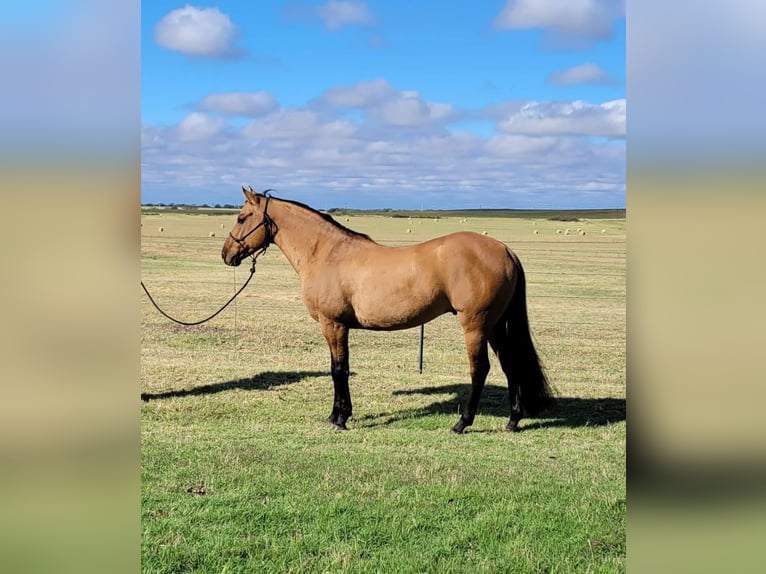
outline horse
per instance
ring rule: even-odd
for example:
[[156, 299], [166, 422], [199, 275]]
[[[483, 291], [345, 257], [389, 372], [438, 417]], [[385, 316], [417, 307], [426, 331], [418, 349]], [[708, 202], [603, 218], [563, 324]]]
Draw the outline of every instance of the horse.
[[532, 416], [555, 405], [555, 399], [530, 334], [526, 302], [526, 279], [520, 260], [503, 242], [472, 232], [458, 232], [413, 245], [393, 247], [380, 245], [368, 236], [347, 228], [328, 215], [296, 201], [281, 199], [242, 187], [245, 202], [222, 248], [222, 259], [226, 265], [237, 266], [250, 255], [254, 258], [272, 244], [277, 245], [300, 278], [303, 301], [311, 317], [318, 322], [330, 350], [334, 400], [332, 410], [327, 420], [335, 430], [345, 430], [353, 411], [349, 385], [349, 329], [363, 329], [385, 331], [413, 328], [446, 313], [455, 314], [463, 330], [470, 369], [471, 390], [463, 411], [451, 432], [462, 433], [473, 423], [489, 369], [488, 344], [496, 355], [508, 382], [510, 401], [510, 419], [505, 430], [518, 433], [523, 415]]

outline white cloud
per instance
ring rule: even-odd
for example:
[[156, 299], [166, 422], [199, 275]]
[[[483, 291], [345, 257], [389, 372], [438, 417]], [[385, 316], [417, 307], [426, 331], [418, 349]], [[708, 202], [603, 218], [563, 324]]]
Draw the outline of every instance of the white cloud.
[[496, 28], [509, 30], [542, 29], [552, 33], [559, 39], [569, 44], [574, 42], [582, 47], [589, 45], [596, 41], [611, 38], [614, 20], [625, 16], [624, 0], [508, 0], [492, 23]]
[[498, 127], [503, 133], [537, 136], [598, 136], [623, 138], [626, 131], [626, 101], [621, 99], [598, 104], [591, 104], [583, 101], [565, 102], [531, 102], [522, 107], [518, 112], [498, 123]]
[[339, 86], [328, 89], [319, 99], [320, 103], [332, 106], [365, 108], [380, 103], [395, 96], [397, 92], [388, 82], [383, 79], [376, 79], [371, 81], [361, 82], [351, 86]]
[[402, 92], [399, 96], [384, 102], [371, 110], [372, 115], [386, 125], [403, 127], [408, 126], [423, 126], [430, 123], [438, 123], [447, 121], [453, 116], [454, 110], [453, 106], [449, 104], [424, 101], [417, 93], [407, 92]]
[[421, 98], [417, 91], [407, 90], [398, 90], [381, 78], [372, 81], [362, 82], [349, 86], [339, 86], [329, 89], [314, 101], [314, 105], [322, 109], [333, 108], [353, 108], [364, 110], [367, 115], [384, 125], [397, 127], [420, 126], [437, 123], [445, 123], [454, 117], [455, 109], [451, 104], [427, 101]]
[[225, 139], [212, 129], [207, 143], [196, 130], [197, 140], [179, 138], [181, 130], [170, 128], [145, 128], [142, 143], [142, 176], [145, 198], [156, 197], [165, 190], [179, 190], [206, 203], [236, 201], [240, 183], [276, 188], [282, 196], [303, 201], [322, 209], [341, 205], [418, 207], [423, 198], [432, 207], [476, 207], [480, 204], [510, 207], [617, 206], [624, 204], [625, 142], [606, 143], [561, 136], [534, 137], [503, 133], [485, 139], [472, 134], [446, 132], [425, 134], [410, 129], [391, 139], [385, 132], [372, 139], [351, 124], [340, 121], [323, 122], [316, 116], [277, 114], [238, 130], [227, 129]]
[[[261, 137], [272, 135], [279, 137], [284, 137], [288, 135], [300, 134], [304, 134], [313, 129], [318, 123], [318, 117], [316, 113], [307, 110], [295, 109], [288, 109], [267, 117], [262, 121], [255, 121], [248, 125], [249, 134], [259, 133]], [[251, 130], [258, 130], [254, 132]]]
[[436, 121], [444, 121], [452, 118], [455, 114], [455, 108], [451, 104], [435, 102], [425, 102], [429, 110], [429, 118]]
[[593, 63], [586, 63], [561, 71], [557, 71], [550, 74], [547, 79], [549, 83], [563, 86], [580, 85], [614, 85], [618, 82], [605, 71], [597, 65]]
[[253, 117], [257, 117], [265, 115], [275, 110], [279, 107], [275, 98], [271, 93], [263, 91], [250, 93], [240, 92], [209, 94], [196, 105], [200, 110], [234, 116]]
[[539, 154], [549, 154], [555, 147], [558, 140], [554, 137], [534, 137], [525, 135], [503, 134], [499, 134], [489, 139], [486, 143], [485, 148], [487, 152], [497, 156], [508, 157], [521, 157], [525, 156], [529, 157]]
[[341, 0], [331, 0], [318, 8], [317, 12], [324, 22], [326, 27], [331, 30], [337, 30], [348, 25], [368, 25], [373, 23], [374, 19], [365, 2], [356, 2]]
[[243, 56], [243, 51], [235, 46], [235, 42], [239, 34], [239, 29], [233, 24], [228, 15], [223, 13], [217, 8], [199, 8], [188, 4], [182, 8], [171, 11], [160, 20], [155, 27], [155, 40], [161, 46], [188, 56], [229, 59]]
[[[417, 92], [396, 90], [384, 81], [331, 89], [316, 99], [333, 101], [337, 106], [277, 109], [242, 126], [235, 121], [198, 112], [190, 114], [177, 125], [168, 127], [142, 126], [142, 177], [145, 201], [166, 201], [168, 192], [204, 203], [226, 203], [239, 200], [237, 192], [241, 183], [260, 188], [274, 187], [281, 196], [304, 201], [320, 209], [344, 205], [364, 207], [383, 206], [419, 207], [422, 200], [427, 207], [477, 207], [481, 204], [507, 207], [624, 206], [625, 170], [625, 142], [613, 134], [621, 132], [601, 116], [624, 116], [624, 100], [602, 104], [533, 102], [522, 105], [517, 102], [500, 102], [492, 109], [506, 113], [496, 134], [485, 136], [458, 130], [448, 124], [449, 118], [464, 113], [447, 103], [426, 102]], [[580, 137], [592, 133], [610, 134], [610, 138]]]
[[393, 126], [410, 126], [422, 124], [428, 120], [430, 116], [429, 108], [420, 98], [414, 97], [400, 97], [386, 102], [375, 109], [375, 115], [384, 123]]
[[220, 133], [224, 126], [223, 120], [212, 118], [202, 113], [194, 112], [185, 117], [176, 127], [176, 134], [179, 140], [184, 141], [201, 141], [206, 140]]

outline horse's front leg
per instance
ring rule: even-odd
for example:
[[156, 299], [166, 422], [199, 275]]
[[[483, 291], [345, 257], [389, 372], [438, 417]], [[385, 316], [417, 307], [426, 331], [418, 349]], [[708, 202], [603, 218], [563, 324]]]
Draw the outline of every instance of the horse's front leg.
[[331, 371], [334, 387], [334, 400], [332, 412], [326, 421], [334, 425], [334, 430], [347, 430], [346, 423], [352, 414], [352, 406], [348, 381], [349, 377], [348, 344], [348, 328], [343, 324], [330, 320], [320, 320], [323, 334], [329, 346], [331, 357]]

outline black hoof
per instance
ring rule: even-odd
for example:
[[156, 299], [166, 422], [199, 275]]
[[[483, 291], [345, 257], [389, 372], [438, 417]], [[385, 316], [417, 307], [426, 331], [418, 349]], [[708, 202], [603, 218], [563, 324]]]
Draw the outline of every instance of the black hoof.
[[521, 432], [522, 429], [519, 427], [517, 423], [509, 423], [506, 427], [506, 431], [508, 432], [512, 432], [516, 433]]
[[339, 424], [337, 422], [333, 427], [333, 431], [346, 431], [348, 430], [344, 422]]
[[467, 427], [471, 425], [467, 424], [462, 418], [452, 427], [451, 432], [454, 434], [464, 434]]

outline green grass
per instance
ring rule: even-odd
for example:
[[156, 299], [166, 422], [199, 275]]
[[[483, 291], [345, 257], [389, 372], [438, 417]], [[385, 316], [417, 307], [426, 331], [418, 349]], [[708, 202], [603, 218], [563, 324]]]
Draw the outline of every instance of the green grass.
[[[327, 346], [301, 303], [298, 277], [275, 246], [259, 260], [256, 276], [234, 306], [206, 325], [187, 329], [167, 322], [144, 300], [142, 315], [142, 571], [146, 572], [625, 572], [625, 221], [571, 222], [493, 218], [461, 223], [459, 218], [441, 218], [439, 222], [364, 215], [339, 221], [388, 244], [411, 242], [460, 229], [482, 230], [508, 243], [518, 253], [527, 269], [530, 319], [537, 346], [560, 398], [559, 410], [543, 419], [524, 419], [519, 435], [502, 432], [509, 412], [506, 384], [494, 359], [476, 421], [465, 436], [450, 435], [469, 386], [461, 330], [451, 315], [426, 324], [425, 373], [417, 374], [418, 329], [389, 333], [352, 331], [350, 345], [354, 414], [348, 432], [334, 433], [323, 421], [331, 409], [332, 387]], [[160, 304], [185, 319], [197, 319], [215, 310], [249, 275], [244, 267], [234, 271], [220, 262], [220, 246], [234, 216], [143, 215], [142, 220], [142, 277]], [[558, 236], [555, 230], [567, 225], [594, 231], [584, 236]], [[192, 487], [204, 488], [204, 495], [186, 492]]]

